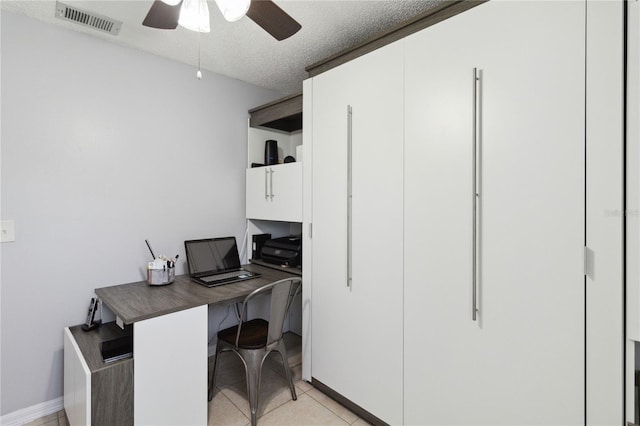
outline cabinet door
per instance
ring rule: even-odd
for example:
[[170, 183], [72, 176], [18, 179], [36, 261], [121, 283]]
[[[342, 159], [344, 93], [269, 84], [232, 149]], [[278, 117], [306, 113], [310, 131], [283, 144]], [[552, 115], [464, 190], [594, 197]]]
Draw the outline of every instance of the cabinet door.
[[302, 222], [302, 163], [290, 163], [270, 167], [269, 186], [269, 196], [271, 204], [271, 220], [276, 220], [292, 222]]
[[64, 328], [64, 407], [70, 424], [77, 425], [91, 425], [91, 373], [77, 344], [69, 328]]
[[291, 163], [279, 165], [247, 169], [246, 174], [246, 218], [255, 219], [297, 222], [302, 222], [302, 163]]
[[[582, 253], [584, 237], [584, 2], [489, 2], [406, 39], [405, 238], [405, 346], [404, 387], [406, 424], [509, 425], [538, 424], [575, 425], [584, 423], [584, 283]], [[478, 132], [478, 186], [476, 270], [473, 261], [474, 188], [473, 179], [474, 67], [478, 68], [476, 124]], [[472, 320], [473, 274], [477, 277], [477, 321]]]
[[[403, 82], [402, 67], [403, 50], [401, 44], [396, 43], [313, 78], [313, 110], [312, 279], [312, 377], [389, 424], [402, 423], [402, 191], [403, 124], [402, 101]], [[351, 169], [352, 204], [350, 222], [348, 218], [348, 174]], [[348, 141], [351, 140], [352, 162], [348, 162]]]
[[266, 219], [269, 214], [269, 185], [269, 169], [266, 167], [261, 167], [257, 168], [251, 168], [246, 170], [246, 217], [250, 219]]

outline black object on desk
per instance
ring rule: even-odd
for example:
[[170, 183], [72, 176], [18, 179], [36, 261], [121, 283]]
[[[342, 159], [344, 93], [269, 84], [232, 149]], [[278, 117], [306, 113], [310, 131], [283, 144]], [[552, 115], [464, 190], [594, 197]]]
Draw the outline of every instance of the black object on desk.
[[91, 298], [91, 299], [85, 324], [82, 325], [82, 329], [85, 331], [91, 330], [100, 325], [101, 320], [95, 320], [95, 316], [98, 309], [98, 305], [99, 303], [98, 298]]
[[264, 245], [261, 251], [261, 257], [263, 261], [274, 264], [295, 267], [299, 266], [301, 263], [302, 242], [300, 236], [291, 236], [287, 237], [284, 237], [272, 239], [264, 243]]
[[267, 233], [268, 234], [256, 234], [252, 236], [252, 259], [257, 259], [261, 258], [262, 249], [264, 245], [267, 241], [271, 240], [271, 234]]
[[222, 238], [211, 238], [195, 240], [188, 240], [184, 242], [188, 269], [191, 280], [207, 287], [213, 287], [256, 278], [260, 276], [260, 274], [242, 269], [240, 261], [235, 237], [224, 237]]
[[133, 357], [133, 335], [126, 335], [109, 340], [101, 341], [101, 354], [104, 362], [108, 363], [119, 360]]

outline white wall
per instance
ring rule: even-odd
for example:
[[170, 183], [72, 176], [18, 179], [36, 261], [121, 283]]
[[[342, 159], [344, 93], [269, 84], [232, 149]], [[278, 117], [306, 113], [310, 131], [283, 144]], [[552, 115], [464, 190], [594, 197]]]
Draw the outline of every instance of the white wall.
[[[63, 326], [82, 323], [94, 288], [144, 279], [143, 267], [150, 257], [143, 239], [148, 238], [157, 254], [184, 255], [184, 239], [235, 234], [240, 244], [244, 231], [244, 186], [248, 109], [277, 98], [280, 94], [207, 72], [200, 82], [195, 77], [195, 68], [177, 63], [4, 11], [1, 18], [1, 219], [16, 221], [16, 242], [1, 244], [1, 415], [62, 396]], [[181, 262], [176, 272], [182, 273], [185, 265]]]

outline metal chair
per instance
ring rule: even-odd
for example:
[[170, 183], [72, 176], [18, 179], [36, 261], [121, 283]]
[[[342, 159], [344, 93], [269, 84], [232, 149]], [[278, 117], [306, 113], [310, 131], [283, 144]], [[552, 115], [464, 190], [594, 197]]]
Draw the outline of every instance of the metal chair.
[[[218, 341], [214, 361], [213, 372], [209, 387], [209, 401], [212, 401], [219, 352], [232, 351], [238, 355], [245, 366], [247, 383], [247, 389], [251, 414], [251, 425], [255, 426], [257, 422], [257, 412], [261, 373], [264, 360], [273, 351], [280, 353], [293, 400], [297, 399], [288, 361], [284, 342], [282, 338], [284, 321], [287, 312], [301, 285], [301, 278], [294, 277], [281, 280], [268, 284], [253, 291], [243, 301], [238, 325], [223, 330], [217, 333]], [[253, 297], [271, 290], [270, 321], [262, 319], [255, 319], [245, 322], [248, 303]]]

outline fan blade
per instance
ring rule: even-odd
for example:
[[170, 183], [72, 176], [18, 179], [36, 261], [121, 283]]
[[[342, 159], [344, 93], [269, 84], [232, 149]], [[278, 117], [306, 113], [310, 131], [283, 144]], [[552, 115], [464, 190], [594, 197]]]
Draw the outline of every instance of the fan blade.
[[283, 40], [291, 36], [301, 29], [301, 25], [278, 6], [270, 0], [252, 0], [247, 15], [252, 20], [279, 41]]
[[169, 5], [159, 0], [154, 0], [152, 5], [142, 24], [148, 27], [160, 29], [176, 29], [182, 4], [182, 1], [174, 6]]

